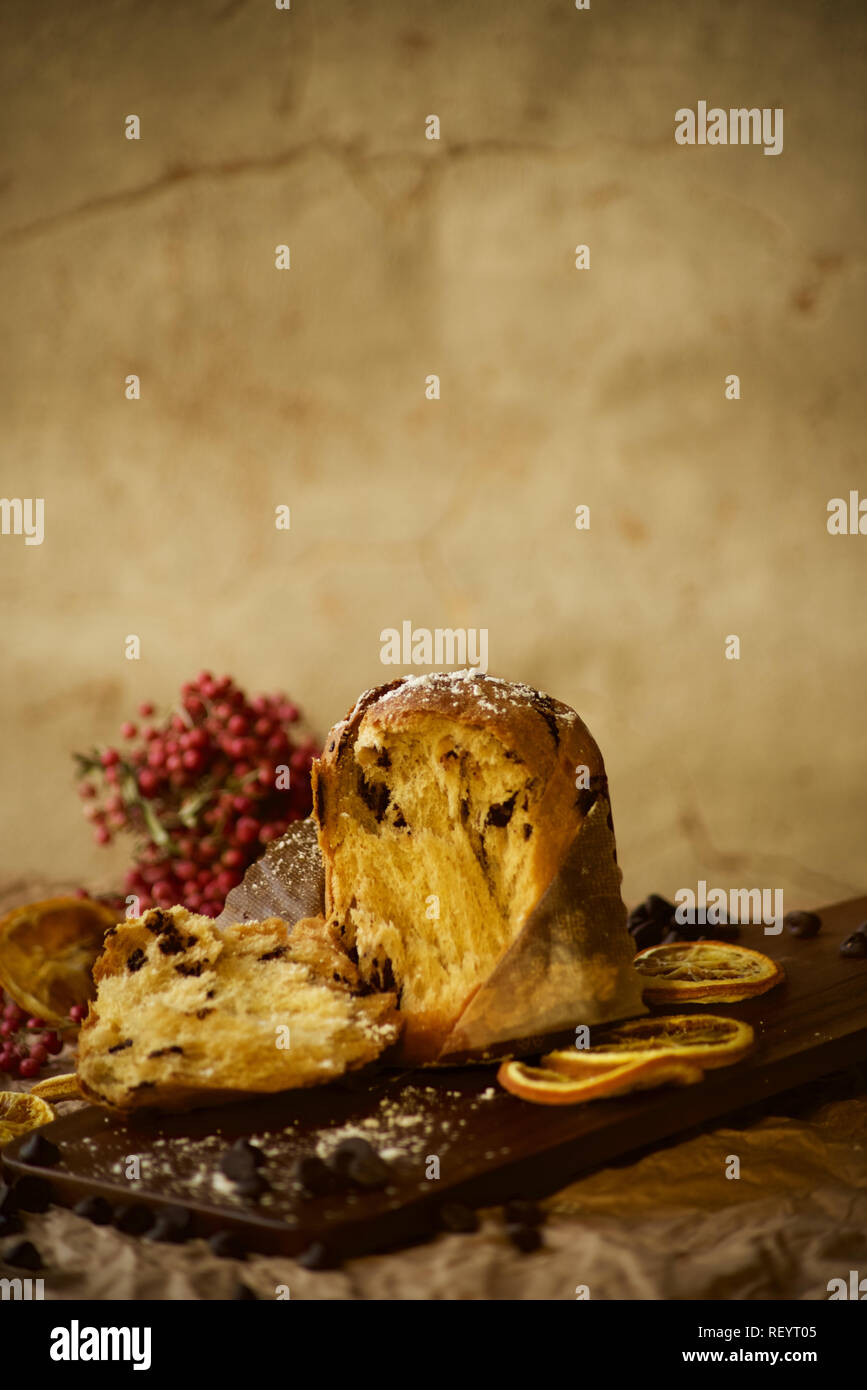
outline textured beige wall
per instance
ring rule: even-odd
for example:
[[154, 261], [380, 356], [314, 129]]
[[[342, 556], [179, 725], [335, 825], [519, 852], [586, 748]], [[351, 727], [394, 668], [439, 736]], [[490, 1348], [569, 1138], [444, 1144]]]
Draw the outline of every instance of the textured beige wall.
[[[867, 12], [853, 0], [629, 5], [468, 1], [298, 0], [283, 14], [268, 0], [53, 0], [5, 8], [0, 53], [4, 153], [0, 165], [2, 494], [46, 498], [45, 544], [1, 536], [3, 873], [109, 882], [113, 860], [92, 846], [71, 785], [69, 750], [108, 737], [142, 697], [165, 700], [202, 665], [231, 672], [252, 689], [288, 688], [323, 732], [361, 690], [395, 673], [379, 664], [379, 629], [398, 625], [487, 627], [492, 672], [535, 683], [580, 709], [607, 755], [628, 898], [696, 883], [784, 887], [789, 905], [815, 903], [867, 889], [866, 537], [829, 537], [827, 499], [867, 485], [864, 457], [864, 170]], [[674, 110], [698, 102], [785, 108], [784, 152], [675, 145]], [[277, 503], [292, 505], [292, 532], [273, 529]], [[590, 272], [572, 268], [576, 243], [591, 245]], [[292, 270], [274, 270], [274, 246], [291, 245]], [[142, 400], [123, 399], [128, 372], [141, 374]], [[426, 374], [441, 375], [442, 400], [424, 400]], [[724, 660], [726, 634], [741, 635], [742, 660]], [[728, 372], [741, 375], [742, 400], [723, 399]], [[123, 638], [141, 636], [141, 662], [124, 660]], [[574, 530], [576, 504], [591, 506], [591, 531]], [[126, 114], [141, 116], [141, 141], [123, 138]], [[440, 143], [423, 138], [428, 113], [442, 119]]]

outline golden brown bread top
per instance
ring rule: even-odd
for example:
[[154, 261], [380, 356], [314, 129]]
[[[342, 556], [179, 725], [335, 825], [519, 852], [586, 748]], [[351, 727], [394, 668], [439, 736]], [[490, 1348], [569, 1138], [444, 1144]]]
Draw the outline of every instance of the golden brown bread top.
[[[504, 746], [520, 755], [522, 763], [546, 780], [559, 763], [573, 783], [577, 766], [587, 766], [594, 791], [605, 788], [604, 764], [600, 750], [585, 724], [572, 708], [523, 683], [514, 683], [489, 675], [469, 670], [403, 677], [363, 693], [344, 718], [331, 731], [314, 773], [314, 794], [317, 790], [318, 775], [335, 769], [343, 750], [354, 740], [361, 726], [399, 730], [429, 716], [442, 717], [473, 728], [485, 729], [497, 737]], [[324, 820], [324, 807], [317, 801], [314, 814], [321, 827]]]

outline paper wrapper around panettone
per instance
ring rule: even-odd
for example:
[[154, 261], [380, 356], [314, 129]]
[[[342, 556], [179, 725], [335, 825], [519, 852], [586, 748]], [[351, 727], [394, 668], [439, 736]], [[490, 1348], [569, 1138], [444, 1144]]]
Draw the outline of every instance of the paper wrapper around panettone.
[[[582, 822], [555, 878], [485, 983], [471, 996], [432, 1062], [442, 1065], [537, 1053], [580, 1024], [594, 1025], [644, 1014], [640, 978], [633, 967], [634, 951], [627, 929], [608, 800], [600, 794]], [[296, 824], [249, 869], [242, 884], [230, 893], [217, 926], [277, 915], [292, 925], [301, 918], [324, 915], [324, 874], [313, 818]], [[403, 1064], [399, 1046], [384, 1059]]]
[[640, 977], [633, 967], [634, 948], [626, 926], [626, 908], [622, 901], [609, 802], [601, 794], [588, 811], [554, 879], [489, 977], [468, 1002], [442, 1046], [438, 1063], [531, 1053], [542, 1050], [555, 1037], [582, 1024], [593, 1025], [645, 1014]]
[[281, 917], [290, 927], [303, 918], [321, 916], [324, 912], [325, 879], [315, 822], [309, 817], [291, 825], [284, 835], [270, 844], [265, 854], [248, 869], [241, 884], [229, 893], [223, 911], [216, 920], [217, 927], [225, 927], [241, 922], [262, 920], [272, 916]]

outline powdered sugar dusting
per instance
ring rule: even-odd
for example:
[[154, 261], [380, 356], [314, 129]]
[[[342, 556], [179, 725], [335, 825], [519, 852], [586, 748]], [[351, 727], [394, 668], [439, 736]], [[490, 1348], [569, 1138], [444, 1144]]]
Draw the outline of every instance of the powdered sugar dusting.
[[[574, 723], [578, 717], [574, 710], [523, 682], [512, 682], [471, 669], [449, 672], [430, 672], [407, 676], [391, 690], [387, 690], [375, 701], [378, 707], [397, 701], [402, 702], [409, 692], [442, 694], [447, 692], [462, 700], [471, 698], [481, 712], [494, 717], [502, 717], [519, 709], [531, 708], [537, 711], [540, 703], [551, 709], [558, 719], [566, 723]], [[358, 702], [355, 709], [375, 692], [369, 690]]]

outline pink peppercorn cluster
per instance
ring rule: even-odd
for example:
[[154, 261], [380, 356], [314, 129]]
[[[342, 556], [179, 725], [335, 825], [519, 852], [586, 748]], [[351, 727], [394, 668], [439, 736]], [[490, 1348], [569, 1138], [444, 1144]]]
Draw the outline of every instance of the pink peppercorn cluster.
[[319, 750], [314, 740], [298, 731], [299, 708], [283, 695], [248, 697], [229, 676], [217, 678], [204, 671], [195, 681], [183, 684], [178, 709], [157, 722], [152, 703], [139, 706], [141, 724], [126, 721], [121, 727], [121, 745], [76, 755], [81, 783], [79, 791], [97, 843], [108, 845], [116, 833], [131, 833], [137, 840], [134, 862], [125, 879], [125, 892], [139, 898], [141, 910], [178, 904], [211, 917], [220, 914], [227, 894], [242, 880], [245, 871], [292, 822], [306, 817], [312, 808], [310, 768]]
[[33, 1079], [37, 1077], [50, 1056], [56, 1055], [62, 1050], [63, 1042], [58, 1032], [49, 1029], [42, 1018], [30, 1017], [0, 990], [0, 1073], [5, 1073], [12, 1077]]

